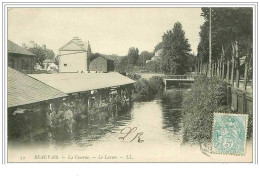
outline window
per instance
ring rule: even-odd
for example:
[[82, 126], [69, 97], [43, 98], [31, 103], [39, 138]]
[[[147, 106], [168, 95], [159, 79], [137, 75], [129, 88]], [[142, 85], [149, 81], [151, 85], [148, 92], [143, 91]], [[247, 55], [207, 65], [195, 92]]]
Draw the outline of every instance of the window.
[[67, 65], [68, 64], [64, 64], [65, 68]]

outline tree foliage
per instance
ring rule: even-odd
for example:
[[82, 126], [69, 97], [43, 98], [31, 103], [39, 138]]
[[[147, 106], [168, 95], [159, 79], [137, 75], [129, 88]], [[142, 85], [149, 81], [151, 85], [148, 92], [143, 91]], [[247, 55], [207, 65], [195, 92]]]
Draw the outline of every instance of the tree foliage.
[[163, 48], [163, 44], [164, 43], [160, 42], [154, 47], [154, 52], [155, 52]]
[[[253, 19], [252, 14], [252, 8], [211, 8], [211, 22], [212, 56], [212, 60], [216, 60], [220, 57], [222, 50], [222, 46], [226, 52], [226, 57], [231, 58], [231, 44], [236, 41], [238, 42], [239, 50], [239, 57], [240, 57], [246, 54], [248, 47], [252, 42]], [[203, 62], [208, 62], [209, 52], [209, 8], [202, 8], [202, 15], [205, 21], [201, 27], [200, 36], [200, 42], [198, 46], [198, 56], [203, 59]]]
[[151, 59], [154, 55], [154, 53], [153, 52], [143, 51], [142, 51], [139, 56], [137, 63], [137, 65], [144, 65], [146, 62], [146, 60], [151, 60]]
[[128, 54], [127, 58], [128, 56], [128, 63], [133, 65], [137, 65], [137, 63], [139, 56], [139, 52], [138, 48], [132, 47], [130, 48], [129, 49]]
[[40, 47], [36, 47], [32, 48], [27, 49], [34, 54], [36, 55], [36, 62], [40, 64], [41, 66], [43, 62], [43, 61], [47, 59], [55, 59], [55, 55], [53, 51], [53, 50], [48, 49], [44, 49]]
[[189, 67], [188, 62], [188, 57], [190, 51], [191, 51], [189, 42], [188, 41], [185, 36], [185, 32], [183, 31], [181, 23], [177, 22], [176, 24], [175, 22], [173, 29], [170, 30], [165, 33], [162, 38], [163, 50], [162, 56], [163, 58], [163, 68], [164, 72], [168, 73], [177, 74], [183, 74], [188, 71]]

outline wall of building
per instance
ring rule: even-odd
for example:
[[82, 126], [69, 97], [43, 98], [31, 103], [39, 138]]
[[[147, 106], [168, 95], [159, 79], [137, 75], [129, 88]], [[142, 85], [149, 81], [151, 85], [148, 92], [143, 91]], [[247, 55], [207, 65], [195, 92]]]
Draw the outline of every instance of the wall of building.
[[86, 71], [87, 69], [87, 52], [83, 51], [60, 51], [59, 54], [60, 55], [59, 60], [59, 72], [77, 72]]
[[115, 66], [114, 61], [110, 60], [108, 60], [108, 63], [107, 68], [108, 72], [110, 72], [115, 70]]
[[9, 53], [8, 56], [8, 66], [12, 68], [21, 72], [29, 74], [32, 73], [33, 69], [34, 66], [36, 61], [34, 56], [24, 55], [17, 54], [13, 54]]
[[102, 57], [99, 57], [90, 62], [89, 70], [92, 71], [106, 72], [108, 71], [107, 68], [107, 60]]
[[102, 57], [99, 57], [90, 62], [89, 70], [91, 71], [108, 72], [114, 71], [115, 69], [114, 61], [110, 60], [108, 60]]

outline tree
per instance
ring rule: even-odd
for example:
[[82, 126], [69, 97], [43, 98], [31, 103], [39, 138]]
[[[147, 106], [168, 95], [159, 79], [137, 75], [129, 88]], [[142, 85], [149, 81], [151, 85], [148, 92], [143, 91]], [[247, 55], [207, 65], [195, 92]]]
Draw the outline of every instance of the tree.
[[128, 63], [128, 56], [122, 56], [124, 57], [120, 57], [118, 61], [118, 62], [115, 63], [115, 70], [120, 73], [125, 73], [132, 72], [133, 70], [133, 65], [129, 64]]
[[196, 66], [197, 68], [196, 63], [196, 58], [194, 54], [189, 54], [188, 56], [188, 60], [187, 60], [190, 71], [194, 71], [197, 69]]
[[29, 48], [28, 50], [34, 54], [35, 54], [36, 58], [36, 62], [40, 64], [41, 66], [43, 62], [46, 58], [46, 54], [42, 48], [38, 47], [33, 47], [35, 48]]
[[130, 48], [129, 49], [128, 54], [127, 58], [128, 56], [128, 63], [133, 65], [137, 65], [137, 61], [139, 57], [139, 52], [138, 48], [132, 47]]
[[57, 56], [59, 55], [55, 56], [54, 61], [54, 62], [58, 67], [59, 65], [59, 56]]
[[[226, 59], [231, 59], [232, 53], [232, 46], [236, 41], [238, 44], [239, 53], [238, 58], [246, 54], [249, 46], [251, 46], [253, 33], [252, 34], [253, 27], [253, 23], [252, 8], [211, 8], [212, 32], [211, 31], [212, 47], [212, 60], [216, 62], [219, 60], [224, 49]], [[201, 16], [203, 16], [205, 21], [201, 27], [200, 36], [200, 42], [198, 46], [198, 56], [204, 63], [208, 62], [209, 52], [209, 8], [202, 8], [202, 12]]]
[[44, 51], [46, 55], [46, 59], [50, 59], [51, 60], [55, 58], [55, 54], [54, 54], [53, 50], [47, 49], [46, 50], [42, 50]]
[[154, 47], [154, 52], [155, 52], [163, 48], [163, 44], [164, 43], [160, 42]]
[[47, 59], [55, 59], [55, 55], [53, 51], [53, 50], [48, 49], [44, 49], [38, 46], [36, 47], [27, 49], [31, 52], [36, 55], [36, 62], [40, 64], [41, 66], [43, 62], [43, 61]]
[[151, 59], [154, 55], [154, 53], [153, 52], [143, 51], [142, 51], [139, 56], [137, 64], [140, 65], [144, 65], [146, 62], [146, 60], [151, 60]]
[[162, 38], [163, 50], [162, 56], [163, 58], [163, 71], [167, 73], [176, 74], [183, 74], [189, 70], [188, 59], [189, 52], [191, 51], [190, 46], [187, 39], [185, 37], [185, 32], [183, 31], [181, 23], [177, 22], [176, 24], [175, 22], [173, 29], [170, 30], [165, 33], [164, 34]]

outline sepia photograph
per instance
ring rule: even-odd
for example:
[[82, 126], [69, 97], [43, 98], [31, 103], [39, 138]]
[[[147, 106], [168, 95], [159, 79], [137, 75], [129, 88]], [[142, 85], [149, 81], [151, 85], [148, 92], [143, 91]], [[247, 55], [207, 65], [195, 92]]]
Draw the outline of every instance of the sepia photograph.
[[11, 6], [6, 9], [7, 30], [6, 37], [6, 62], [5, 62], [7, 86], [6, 107], [7, 163], [32, 163], [59, 162], [63, 163], [102, 162], [171, 162], [185, 163], [190, 162], [252, 163], [254, 159], [254, 104], [255, 84], [254, 67], [256, 63], [254, 41], [255, 37], [254, 26], [255, 6], [236, 6], [229, 6], [149, 7], [61, 7], [17, 7]]

